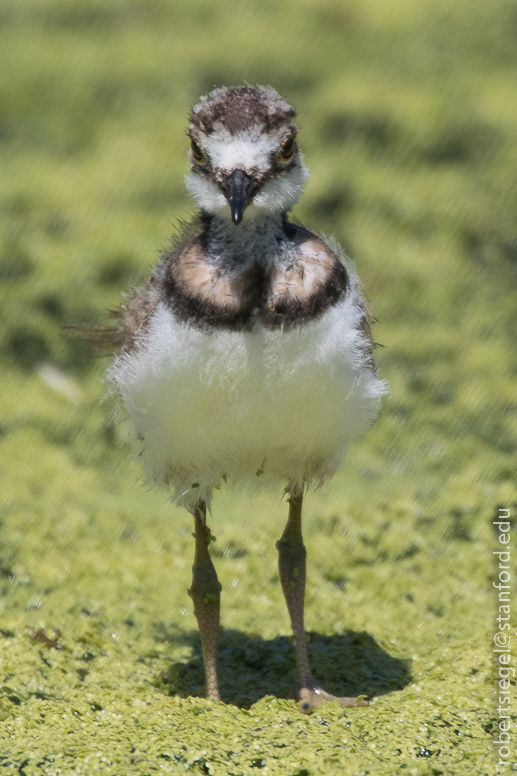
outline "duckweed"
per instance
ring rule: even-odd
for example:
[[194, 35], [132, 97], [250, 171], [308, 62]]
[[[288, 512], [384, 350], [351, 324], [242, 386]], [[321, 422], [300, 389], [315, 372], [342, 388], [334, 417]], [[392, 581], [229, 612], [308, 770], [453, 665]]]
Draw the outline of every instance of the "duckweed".
[[[172, 773], [384, 776], [401, 772], [421, 776], [505, 773], [495, 760], [493, 669], [493, 520], [499, 508], [517, 508], [514, 465], [517, 442], [514, 345], [517, 212], [514, 179], [516, 136], [514, 7], [503, 0], [462, 4], [381, 0], [225, 4], [203, 0], [98, 3], [94, 0], [3, 0], [0, 11], [2, 90], [0, 205], [0, 357], [2, 361], [0, 440], [0, 767], [6, 776]], [[301, 144], [314, 175], [296, 214], [322, 232], [335, 235], [354, 259], [375, 316], [376, 362], [392, 389], [375, 426], [352, 446], [344, 470], [305, 500], [304, 533], [307, 549], [306, 629], [313, 673], [328, 692], [373, 698], [366, 708], [348, 709], [327, 703], [307, 718], [287, 699], [294, 670], [293, 652], [274, 548], [286, 521], [287, 507], [279, 492], [218, 492], [208, 524], [220, 539], [213, 557], [224, 589], [219, 656], [223, 704], [204, 700], [202, 654], [188, 590], [194, 551], [191, 518], [145, 482], [130, 454], [127, 424], [101, 382], [107, 362], [93, 357], [84, 341], [64, 335], [62, 325], [93, 325], [124, 300], [120, 293], [144, 277], [177, 218], [189, 218], [190, 207], [183, 185], [187, 140], [183, 133], [188, 109], [207, 89], [246, 82], [270, 83], [297, 105]]]

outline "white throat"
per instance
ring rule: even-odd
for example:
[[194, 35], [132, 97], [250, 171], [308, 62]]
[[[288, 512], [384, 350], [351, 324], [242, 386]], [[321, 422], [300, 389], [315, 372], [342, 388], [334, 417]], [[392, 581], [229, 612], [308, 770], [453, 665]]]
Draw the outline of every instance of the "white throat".
[[[284, 173], [280, 173], [266, 182], [257, 193], [244, 213], [243, 223], [259, 214], [270, 213], [284, 213], [291, 209], [297, 202], [311, 173], [300, 158], [299, 163], [292, 169]], [[200, 208], [206, 212], [230, 219], [230, 210], [228, 202], [219, 186], [203, 174], [192, 171], [185, 178], [185, 184], [187, 189]]]

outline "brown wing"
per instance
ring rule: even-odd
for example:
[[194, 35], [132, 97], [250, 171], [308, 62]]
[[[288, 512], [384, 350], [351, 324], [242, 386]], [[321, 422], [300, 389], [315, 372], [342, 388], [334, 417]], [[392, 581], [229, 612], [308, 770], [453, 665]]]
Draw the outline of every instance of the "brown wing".
[[[87, 341], [94, 352], [96, 356], [111, 356], [114, 349], [119, 349], [123, 343], [123, 327], [122, 322], [116, 325], [99, 325], [95, 326], [79, 325], [70, 325], [62, 327], [70, 337], [81, 339]], [[107, 318], [121, 320], [123, 316], [123, 312], [122, 308], [107, 310]]]
[[371, 324], [377, 321], [371, 314], [366, 302], [364, 302], [359, 306], [362, 312], [362, 316], [360, 320], [359, 327], [364, 336], [367, 343], [366, 352], [368, 357], [368, 361], [372, 368], [375, 369], [375, 364], [373, 356], [373, 352], [376, 347], [385, 347], [373, 339]]
[[78, 338], [88, 341], [96, 356], [112, 356], [114, 350], [129, 352], [135, 348], [141, 336], [146, 332], [150, 319], [159, 300], [159, 295], [156, 290], [156, 282], [152, 279], [148, 284], [129, 292], [126, 303], [115, 309], [107, 311], [107, 317], [118, 321], [117, 325], [77, 326], [63, 326], [69, 336]]

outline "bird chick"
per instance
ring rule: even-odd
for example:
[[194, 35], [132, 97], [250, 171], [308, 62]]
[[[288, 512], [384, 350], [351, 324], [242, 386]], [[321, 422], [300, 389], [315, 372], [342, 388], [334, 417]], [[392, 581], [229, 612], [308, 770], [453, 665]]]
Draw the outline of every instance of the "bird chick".
[[[306, 652], [303, 619], [306, 555], [301, 529], [303, 492], [312, 483], [320, 484], [333, 475], [342, 462], [351, 439], [374, 419], [387, 384], [378, 379], [372, 356], [373, 345], [368, 316], [354, 268], [334, 241], [327, 241], [289, 219], [287, 213], [297, 201], [309, 176], [298, 144], [294, 109], [271, 87], [214, 89], [192, 109], [187, 133], [191, 142], [186, 186], [200, 208], [198, 214], [160, 260], [147, 284], [133, 292], [124, 307], [121, 350], [109, 374], [132, 419], [150, 480], [170, 487], [175, 501], [193, 513], [195, 525], [195, 554], [191, 594], [201, 635], [208, 697], [220, 701], [217, 677], [217, 637], [219, 626], [220, 586], [208, 549], [211, 537], [205, 517], [215, 489], [223, 482], [280, 483], [288, 494], [289, 512], [287, 524], [278, 544], [280, 577], [292, 625], [297, 668], [291, 695], [306, 713], [325, 700], [337, 700], [320, 688], [311, 673]], [[336, 699], [346, 706], [363, 705], [365, 701], [347, 697]]]

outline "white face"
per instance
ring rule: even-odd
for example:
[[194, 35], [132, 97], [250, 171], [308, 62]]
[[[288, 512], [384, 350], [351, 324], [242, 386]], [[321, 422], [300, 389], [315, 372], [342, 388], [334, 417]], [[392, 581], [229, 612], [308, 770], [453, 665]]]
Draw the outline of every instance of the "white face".
[[233, 135], [224, 129], [207, 136], [203, 143], [203, 149], [209, 157], [214, 168], [230, 172], [237, 167], [247, 171], [257, 169], [264, 172], [269, 168], [271, 155], [277, 150], [280, 144], [276, 136], [262, 133], [258, 127], [253, 127], [248, 130]]
[[[252, 177], [270, 172], [272, 155], [279, 153], [284, 136], [265, 134], [257, 126], [248, 130], [233, 135], [225, 130], [218, 131], [203, 139], [202, 149], [210, 160], [213, 170], [228, 175], [236, 169], [241, 169]], [[298, 200], [309, 175], [309, 171], [305, 166], [300, 152], [296, 150], [294, 167], [291, 159], [284, 162], [278, 161], [279, 170], [260, 187], [246, 211], [245, 219], [264, 210], [283, 212], [291, 208]], [[194, 168], [185, 178], [186, 187], [201, 208], [207, 212], [230, 217], [230, 210], [228, 202], [218, 184]], [[284, 173], [282, 167], [286, 168]]]

